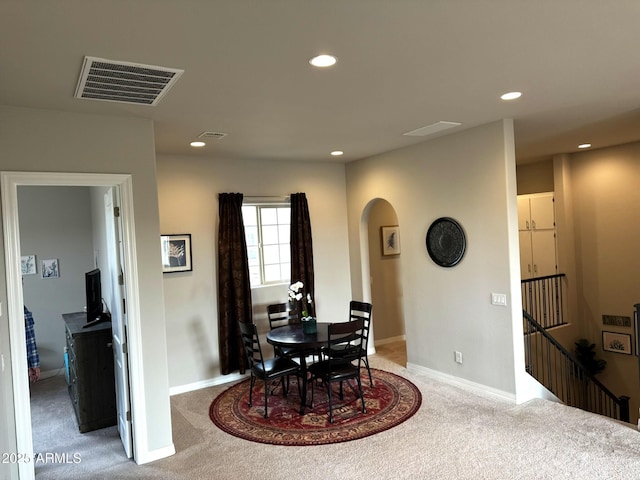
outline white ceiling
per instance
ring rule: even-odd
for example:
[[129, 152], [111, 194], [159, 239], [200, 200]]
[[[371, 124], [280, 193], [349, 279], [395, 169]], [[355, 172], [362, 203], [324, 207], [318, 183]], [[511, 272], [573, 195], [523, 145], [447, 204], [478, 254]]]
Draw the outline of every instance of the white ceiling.
[[[515, 119], [517, 163], [536, 161], [555, 154], [576, 151], [578, 143], [591, 142], [594, 148], [640, 140], [640, 0], [263, 0], [137, 0], [133, 1], [55, 0], [0, 0], [0, 104], [110, 115], [130, 115], [154, 119], [157, 153], [214, 156], [227, 158], [350, 161], [423, 141], [426, 137], [408, 137], [401, 134], [440, 121], [459, 122], [463, 125], [427, 138], [432, 138], [504, 118]], [[84, 56], [182, 69], [185, 73], [157, 106], [138, 106], [73, 98]], [[323, 70], [313, 69], [307, 59], [322, 52], [338, 56], [337, 66]], [[229, 134], [197, 151], [188, 145], [204, 130]], [[514, 89], [525, 93], [519, 100], [504, 103], [498, 96]], [[346, 154], [337, 160], [328, 153], [338, 148]]]

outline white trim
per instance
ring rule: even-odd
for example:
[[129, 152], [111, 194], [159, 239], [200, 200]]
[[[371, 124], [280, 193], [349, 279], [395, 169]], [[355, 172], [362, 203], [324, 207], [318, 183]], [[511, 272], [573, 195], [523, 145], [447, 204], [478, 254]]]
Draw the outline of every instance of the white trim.
[[[123, 234], [125, 257], [125, 273], [127, 289], [130, 378], [132, 407], [134, 458], [137, 463], [144, 463], [144, 459], [153, 458], [171, 451], [175, 452], [174, 445], [152, 452], [148, 452], [148, 437], [145, 401], [144, 378], [141, 343], [140, 307], [137, 293], [139, 289], [135, 236], [132, 177], [127, 174], [102, 174], [46, 172], [0, 172], [0, 178], [3, 219], [7, 289], [7, 308], [9, 319], [10, 348], [12, 359], [12, 372], [17, 452], [33, 453], [33, 447], [28, 379], [26, 375], [16, 375], [15, 372], [27, 371], [22, 289], [21, 285], [20, 252], [17, 187], [21, 185], [40, 186], [89, 186], [100, 187], [119, 186], [121, 197], [121, 209], [123, 221]], [[22, 463], [18, 465], [20, 479], [32, 479], [35, 475], [33, 463]]]
[[174, 455], [176, 451], [173, 443], [171, 445], [158, 449], [150, 451], [145, 451], [136, 461], [137, 464], [140, 465], [158, 460]]
[[234, 373], [234, 374], [218, 376], [211, 379], [191, 383], [170, 388], [170, 396], [176, 395], [215, 386], [224, 384], [247, 378], [248, 378], [248, 374], [244, 374]]
[[515, 394], [507, 392], [451, 375], [440, 372], [415, 364], [407, 363], [407, 370], [413, 373], [423, 374], [430, 378], [440, 381], [447, 384], [462, 388], [478, 395], [490, 398], [509, 402], [515, 404], [516, 400]]

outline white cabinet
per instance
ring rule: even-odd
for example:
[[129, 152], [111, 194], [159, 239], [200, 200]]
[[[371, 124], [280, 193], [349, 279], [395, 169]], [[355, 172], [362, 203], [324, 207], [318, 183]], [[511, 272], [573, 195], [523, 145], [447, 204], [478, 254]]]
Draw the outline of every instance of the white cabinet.
[[518, 196], [518, 221], [520, 248], [521, 279], [525, 279], [557, 274], [556, 235], [554, 205], [554, 195], [552, 191], [546, 193]]

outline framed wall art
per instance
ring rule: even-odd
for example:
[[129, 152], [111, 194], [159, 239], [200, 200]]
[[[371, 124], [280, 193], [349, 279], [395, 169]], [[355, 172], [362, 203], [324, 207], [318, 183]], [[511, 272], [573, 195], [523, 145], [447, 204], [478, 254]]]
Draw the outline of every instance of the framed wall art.
[[603, 331], [602, 334], [603, 346], [603, 350], [606, 351], [630, 355], [632, 354], [632, 348], [631, 335], [629, 334], [620, 333], [607, 331]]
[[37, 273], [36, 268], [36, 259], [35, 255], [27, 255], [25, 256], [21, 256], [21, 271], [22, 275], [31, 275]]
[[50, 279], [59, 277], [59, 270], [58, 259], [47, 259], [43, 260], [41, 266], [42, 278]]
[[162, 269], [163, 273], [167, 273], [192, 271], [191, 234], [172, 234], [170, 235], [161, 235], [162, 265]]
[[463, 258], [466, 248], [466, 237], [464, 231], [459, 223], [451, 217], [442, 217], [435, 220], [430, 226], [427, 232], [426, 239], [426, 245], [427, 251], [432, 260], [438, 265], [442, 267], [452, 267], [458, 264]]
[[392, 255], [396, 255], [400, 254], [400, 247], [399, 226], [381, 226], [382, 252], [382, 256]]

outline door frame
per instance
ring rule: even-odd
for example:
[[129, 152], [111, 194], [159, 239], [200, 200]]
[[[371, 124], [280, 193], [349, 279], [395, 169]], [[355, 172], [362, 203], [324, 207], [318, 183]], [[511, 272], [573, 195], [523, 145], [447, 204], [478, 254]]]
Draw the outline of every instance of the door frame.
[[[119, 187], [122, 219], [122, 233], [124, 244], [124, 262], [128, 267], [125, 272], [129, 335], [129, 381], [132, 400], [131, 404], [134, 459], [138, 457], [138, 452], [145, 452], [145, 445], [139, 444], [139, 440], [145, 438], [146, 424], [145, 415], [135, 415], [136, 411], [144, 412], [145, 393], [143, 388], [142, 357], [140, 338], [140, 309], [138, 293], [138, 278], [133, 199], [132, 176], [127, 174], [59, 173], [45, 172], [0, 172], [3, 229], [7, 291], [7, 306], [11, 360], [16, 440], [17, 452], [33, 455], [33, 446], [29, 387], [27, 369], [24, 316], [20, 261], [20, 239], [17, 186], [74, 186], [97, 187]], [[23, 462], [18, 465], [19, 476], [22, 480], [35, 478], [34, 462]], [[15, 374], [24, 371], [25, 375]]]

